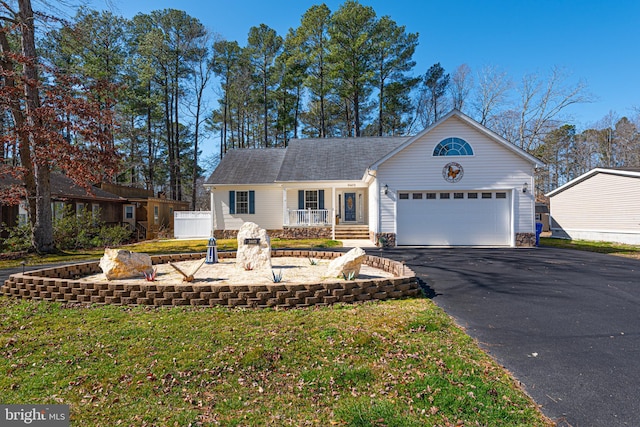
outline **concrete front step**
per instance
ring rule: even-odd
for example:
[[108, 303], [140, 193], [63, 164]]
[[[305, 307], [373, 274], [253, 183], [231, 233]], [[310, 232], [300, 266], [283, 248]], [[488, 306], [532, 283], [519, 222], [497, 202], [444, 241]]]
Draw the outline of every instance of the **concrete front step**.
[[369, 239], [369, 230], [367, 225], [338, 225], [335, 229], [335, 235], [337, 240], [355, 239], [356, 240]]
[[335, 237], [336, 240], [369, 240], [369, 236], [367, 235], [360, 235], [346, 234], [342, 234], [340, 235], [336, 234]]

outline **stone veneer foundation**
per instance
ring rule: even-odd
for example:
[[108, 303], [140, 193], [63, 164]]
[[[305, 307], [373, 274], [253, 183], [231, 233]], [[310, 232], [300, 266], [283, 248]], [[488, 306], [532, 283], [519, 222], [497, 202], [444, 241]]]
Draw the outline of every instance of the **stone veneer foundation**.
[[[197, 284], [157, 285], [151, 282], [147, 285], [127, 284], [120, 281], [116, 283], [97, 283], [81, 282], [77, 278], [101, 272], [97, 261], [37, 270], [11, 275], [0, 289], [0, 293], [8, 296], [69, 303], [168, 306], [218, 306], [256, 308], [276, 307], [281, 308], [293, 308], [354, 302], [420, 296], [421, 292], [415, 273], [402, 263], [384, 258], [367, 255], [365, 264], [393, 274], [393, 278], [357, 280], [339, 280], [314, 284], [300, 284], [278, 283], [266, 285], [201, 285]], [[342, 253], [338, 252], [303, 250], [274, 250], [271, 257], [296, 257], [326, 259], [338, 258]], [[205, 253], [151, 256], [153, 264], [202, 259]], [[235, 258], [235, 252], [220, 252], [219, 258]]]
[[[289, 239], [320, 238], [331, 238], [331, 228], [321, 227], [300, 227], [298, 228], [289, 228], [278, 230], [268, 230], [268, 235], [273, 238]], [[369, 232], [370, 241], [374, 242], [379, 247], [396, 247], [396, 233], [381, 233]], [[535, 233], [516, 233], [515, 242], [515, 247], [535, 247]], [[232, 239], [237, 237], [237, 230], [217, 230], [214, 232], [216, 239]]]

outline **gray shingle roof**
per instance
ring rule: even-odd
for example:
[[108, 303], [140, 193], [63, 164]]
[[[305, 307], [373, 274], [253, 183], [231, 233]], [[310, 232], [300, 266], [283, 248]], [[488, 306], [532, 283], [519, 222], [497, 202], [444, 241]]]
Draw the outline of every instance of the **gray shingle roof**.
[[310, 181], [333, 180], [361, 180], [368, 167], [409, 139], [411, 137], [360, 137], [358, 138], [305, 139], [291, 140], [277, 180], [282, 181]]
[[[77, 185], [69, 178], [63, 174], [52, 171], [50, 178], [50, 187], [52, 199], [82, 199], [89, 200], [126, 201], [123, 198], [94, 186], [90, 186], [91, 192], [90, 194], [83, 188]], [[17, 178], [4, 175], [0, 175], [0, 188], [12, 185], [23, 185], [22, 180]]]
[[272, 183], [276, 180], [286, 153], [286, 149], [280, 148], [272, 148], [268, 149], [239, 149], [228, 151], [210, 177], [207, 179], [206, 184], [249, 184]]
[[359, 137], [361, 138], [301, 139], [291, 140], [287, 148], [256, 149], [242, 149], [229, 151], [209, 178], [206, 184], [249, 184], [272, 183], [278, 181], [314, 181], [337, 180], [360, 180], [369, 166], [408, 140], [411, 137]]
[[51, 177], [50, 181], [52, 198], [71, 198], [93, 200], [97, 200], [126, 201], [123, 198], [94, 186], [90, 186], [91, 193], [87, 193], [85, 189], [75, 184], [71, 179], [64, 175], [59, 173], [51, 173]]

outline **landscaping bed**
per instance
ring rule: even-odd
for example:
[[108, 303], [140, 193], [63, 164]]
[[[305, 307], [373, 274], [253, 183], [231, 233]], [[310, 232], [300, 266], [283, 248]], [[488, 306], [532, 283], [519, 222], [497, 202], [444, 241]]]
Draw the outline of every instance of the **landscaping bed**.
[[[7, 296], [73, 303], [164, 306], [169, 305], [219, 306], [263, 308], [267, 307], [290, 308], [332, 304], [340, 302], [353, 302], [418, 296], [421, 292], [415, 273], [400, 262], [367, 255], [364, 264], [392, 273], [393, 277], [371, 278], [348, 280], [338, 279], [313, 283], [277, 283], [259, 285], [251, 282], [227, 285], [189, 283], [157, 284], [151, 281], [147, 284], [129, 283], [125, 280], [105, 281], [101, 280], [91, 281], [81, 280], [83, 276], [99, 273], [100, 269], [97, 261], [69, 265], [14, 274], [1, 287], [1, 293]], [[271, 257], [286, 257], [332, 259], [343, 254], [337, 252], [306, 250], [274, 250]], [[155, 264], [202, 259], [203, 253], [155, 255], [151, 260]], [[219, 255], [221, 259], [236, 257], [234, 252], [224, 252]]]

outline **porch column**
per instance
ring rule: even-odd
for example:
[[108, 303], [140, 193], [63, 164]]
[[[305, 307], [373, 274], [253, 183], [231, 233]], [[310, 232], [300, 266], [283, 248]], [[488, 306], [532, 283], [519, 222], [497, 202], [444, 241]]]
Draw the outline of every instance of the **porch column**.
[[332, 206], [331, 215], [332, 233], [332, 237], [331, 235], [332, 240], [335, 240], [336, 215], [336, 208], [335, 210], [336, 202], [336, 188], [334, 185], [332, 188]]
[[288, 226], [289, 224], [289, 218], [287, 210], [287, 188], [283, 187], [283, 194], [282, 198], [283, 202], [283, 226]]
[[210, 233], [210, 237], [214, 237], [215, 223], [215, 212], [214, 193], [213, 188], [209, 187], [210, 195], [210, 204], [211, 216]]

